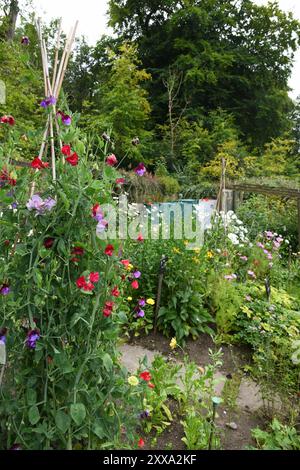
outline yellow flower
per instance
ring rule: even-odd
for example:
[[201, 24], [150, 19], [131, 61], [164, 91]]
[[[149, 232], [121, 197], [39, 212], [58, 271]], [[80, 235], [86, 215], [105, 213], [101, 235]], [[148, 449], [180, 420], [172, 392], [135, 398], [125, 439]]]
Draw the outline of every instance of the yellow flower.
[[189, 243], [189, 241], [187, 240], [186, 241], [185, 239], [184, 244], [186, 247]]
[[128, 264], [127, 269], [126, 267], [127, 271], [131, 271], [134, 267], [132, 264]]
[[130, 303], [133, 299], [132, 297], [128, 297], [127, 299]]
[[154, 304], [155, 306], [155, 300], [152, 299], [152, 298], [148, 298], [150, 299], [147, 299], [146, 303], [149, 305], [153, 306]]
[[196, 248], [193, 250], [195, 253], [196, 254], [200, 254], [200, 250], [201, 252], [200, 248]]
[[176, 349], [177, 345], [177, 341], [176, 338], [172, 338], [171, 342], [170, 343], [170, 347], [172, 350]]
[[195, 264], [200, 264], [200, 260], [196, 257], [193, 257], [192, 260], [193, 260]]
[[180, 254], [181, 253], [180, 249], [179, 249], [175, 247], [173, 247], [173, 252], [176, 254]]
[[207, 253], [207, 258], [209, 258], [209, 259], [214, 257], [214, 256], [213, 252], [209, 251]]
[[128, 378], [128, 381], [129, 385], [134, 386], [134, 387], [138, 385], [139, 383], [139, 381], [137, 377], [136, 376], [132, 376]]

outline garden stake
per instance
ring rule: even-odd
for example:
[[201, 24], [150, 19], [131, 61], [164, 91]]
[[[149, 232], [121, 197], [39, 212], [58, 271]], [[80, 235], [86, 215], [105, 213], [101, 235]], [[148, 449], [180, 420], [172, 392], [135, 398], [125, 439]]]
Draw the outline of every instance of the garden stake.
[[218, 405], [217, 404], [213, 402], [213, 412], [211, 422], [211, 427], [209, 439], [208, 450], [212, 450], [212, 439], [214, 434], [215, 420], [216, 410]]
[[160, 262], [159, 275], [158, 287], [156, 301], [155, 315], [154, 324], [154, 334], [158, 333], [157, 332], [157, 327], [158, 311], [159, 313], [161, 294], [163, 277], [166, 269], [166, 264], [168, 260], [168, 256], [163, 255], [163, 256]]

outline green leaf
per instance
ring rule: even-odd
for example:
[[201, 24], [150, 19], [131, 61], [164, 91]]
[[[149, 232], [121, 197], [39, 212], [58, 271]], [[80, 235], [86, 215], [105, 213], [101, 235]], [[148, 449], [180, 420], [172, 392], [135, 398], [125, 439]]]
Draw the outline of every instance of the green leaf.
[[58, 410], [55, 416], [55, 422], [57, 427], [61, 432], [65, 433], [68, 429], [70, 427], [71, 421], [70, 416], [60, 410]]
[[113, 366], [113, 362], [110, 355], [107, 353], [105, 353], [102, 358], [103, 364], [108, 373], [109, 372], [111, 371]]
[[105, 437], [106, 433], [101, 423], [99, 421], [97, 422], [96, 422], [93, 428], [93, 431], [95, 435], [101, 439]]
[[80, 403], [76, 403], [71, 405], [70, 410], [71, 416], [73, 420], [78, 426], [81, 425], [84, 420], [86, 416], [86, 409], [84, 404]]
[[28, 413], [28, 417], [31, 424], [33, 425], [37, 424], [40, 419], [40, 416], [39, 411], [37, 406], [33, 406], [29, 409]]
[[27, 400], [28, 405], [35, 405], [35, 404], [37, 401], [37, 394], [35, 390], [31, 388], [27, 388], [26, 394]]

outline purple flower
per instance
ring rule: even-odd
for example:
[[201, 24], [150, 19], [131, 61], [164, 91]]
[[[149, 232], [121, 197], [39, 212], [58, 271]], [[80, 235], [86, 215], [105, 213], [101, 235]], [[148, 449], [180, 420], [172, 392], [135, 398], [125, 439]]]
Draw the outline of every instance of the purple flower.
[[236, 279], [237, 277], [237, 275], [235, 274], [231, 274], [229, 275], [225, 275], [224, 278], [225, 279], [230, 281]]
[[141, 276], [141, 272], [139, 271], [135, 271], [133, 274], [133, 275], [135, 279], [139, 279]]
[[54, 96], [50, 96], [46, 98], [45, 98], [40, 104], [41, 107], [46, 108], [52, 105], [55, 105], [56, 103], [56, 98]]
[[32, 330], [28, 333], [26, 341], [26, 345], [29, 349], [34, 350], [36, 347], [36, 342], [40, 339], [40, 335], [39, 330]]
[[146, 419], [149, 418], [150, 414], [149, 410], [147, 410], [143, 411], [140, 415], [141, 420], [142, 419]]
[[254, 272], [250, 270], [246, 273], [248, 273], [248, 275], [254, 279], [256, 279], [256, 276]]
[[257, 242], [257, 246], [260, 248], [264, 249], [264, 245], [260, 242]]
[[248, 257], [246, 256], [240, 256], [240, 259], [243, 261], [248, 261]]
[[1, 329], [0, 330], [0, 344], [5, 344], [6, 342], [6, 340], [7, 328], [3, 328]]
[[144, 310], [140, 309], [139, 308], [136, 314], [137, 319], [138, 318], [142, 318], [145, 317], [145, 313]]
[[18, 207], [18, 203], [17, 202], [13, 202], [11, 206], [12, 206], [12, 209], [17, 209]]
[[72, 122], [71, 116], [67, 115], [62, 115], [61, 120], [62, 118], [62, 123], [67, 126], [70, 126]]
[[140, 163], [135, 170], [134, 170], [137, 175], [140, 176], [144, 176], [144, 175], [146, 172], [146, 168], [144, 164], [142, 163]]
[[29, 36], [23, 36], [21, 40], [21, 44], [26, 45], [26, 46], [29, 45], [30, 41], [28, 37]]
[[107, 227], [108, 223], [106, 220], [102, 219], [98, 222], [96, 229], [96, 234], [100, 234], [104, 232]]
[[273, 232], [269, 231], [267, 231], [266, 230], [265, 235], [268, 239], [272, 239], [274, 236]]
[[37, 215], [43, 215], [46, 211], [50, 212], [56, 204], [56, 201], [50, 197], [45, 200], [44, 200], [38, 195], [33, 195], [31, 199], [28, 202], [26, 206], [29, 211], [35, 210], [37, 211]]
[[146, 304], [146, 303], [145, 299], [140, 299], [139, 302], [138, 301], [140, 307], [144, 307]]
[[9, 295], [11, 290], [9, 286], [5, 284], [1, 287], [0, 292], [0, 294], [4, 296]]

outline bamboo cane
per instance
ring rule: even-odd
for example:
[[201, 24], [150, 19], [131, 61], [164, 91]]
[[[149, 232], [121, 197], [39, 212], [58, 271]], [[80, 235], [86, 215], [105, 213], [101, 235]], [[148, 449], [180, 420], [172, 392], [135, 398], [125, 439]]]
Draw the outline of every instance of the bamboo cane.
[[55, 85], [53, 91], [55, 97], [58, 98], [57, 90], [59, 85], [60, 79], [64, 66], [65, 60], [71, 39], [72, 35], [72, 29], [71, 29], [67, 38], [65, 46], [63, 52], [58, 70], [58, 73], [57, 73]]
[[57, 36], [56, 48], [55, 53], [54, 65], [52, 81], [52, 89], [54, 89], [57, 71], [58, 65], [59, 52], [60, 46], [60, 42], [62, 30], [62, 18], [60, 18], [58, 35]]
[[77, 21], [74, 27], [73, 31], [69, 45], [63, 68], [62, 74], [61, 74], [57, 89], [55, 90], [56, 92], [56, 96], [58, 99], [61, 89], [62, 85], [67, 68], [70, 57], [70, 56], [75, 38], [78, 25], [78, 21]]

